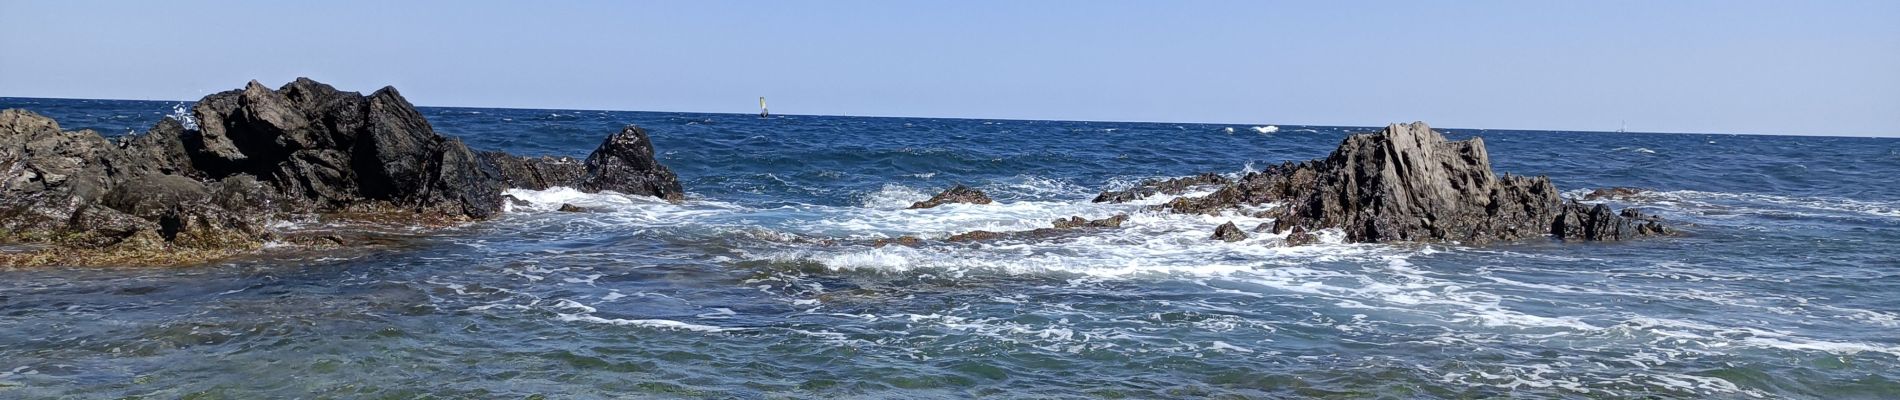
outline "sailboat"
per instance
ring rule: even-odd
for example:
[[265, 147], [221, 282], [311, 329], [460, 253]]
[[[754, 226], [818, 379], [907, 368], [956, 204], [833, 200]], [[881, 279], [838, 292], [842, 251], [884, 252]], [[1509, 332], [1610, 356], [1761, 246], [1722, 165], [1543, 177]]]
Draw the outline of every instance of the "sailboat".
[[1619, 133], [1625, 133], [1627, 125], [1626, 120], [1623, 120], [1619, 128], [1616, 132]]
[[766, 105], [765, 97], [759, 97], [759, 104], [761, 109], [760, 114], [760, 118], [769, 118], [769, 113], [768, 109]]

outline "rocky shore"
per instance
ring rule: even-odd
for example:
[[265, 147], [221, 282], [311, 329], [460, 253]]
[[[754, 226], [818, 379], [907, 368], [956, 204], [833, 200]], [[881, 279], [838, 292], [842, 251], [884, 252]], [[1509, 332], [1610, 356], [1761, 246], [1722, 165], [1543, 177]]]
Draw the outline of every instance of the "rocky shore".
[[[1476, 244], [1549, 236], [1557, 239], [1603, 241], [1672, 233], [1659, 219], [1633, 210], [1614, 211], [1601, 204], [1591, 205], [1561, 199], [1557, 188], [1547, 178], [1495, 174], [1481, 137], [1451, 142], [1422, 122], [1390, 125], [1380, 132], [1350, 136], [1327, 158], [1296, 163], [1288, 162], [1232, 179], [1214, 174], [1145, 182], [1130, 189], [1101, 193], [1095, 202], [1124, 202], [1160, 194], [1178, 195], [1197, 188], [1215, 188], [1209, 195], [1178, 198], [1155, 208], [1168, 212], [1215, 215], [1234, 210], [1276, 220], [1255, 230], [1288, 234], [1289, 245], [1313, 240], [1308, 232], [1324, 229], [1342, 229], [1348, 242], [1452, 242]], [[1247, 236], [1231, 223], [1215, 228], [1212, 240], [1239, 241]]]
[[585, 160], [546, 157], [528, 158], [497, 152], [475, 152], [456, 138], [440, 135], [395, 88], [386, 87], [366, 96], [302, 78], [273, 90], [253, 81], [241, 89], [207, 95], [191, 109], [195, 121], [162, 120], [145, 133], [109, 140], [93, 131], [63, 131], [54, 120], [21, 109], [0, 110], [0, 243], [10, 248], [0, 254], [0, 265], [166, 265], [196, 263], [248, 252], [272, 243], [320, 248], [349, 245], [349, 235], [283, 231], [272, 227], [283, 221], [324, 220], [437, 226], [493, 218], [504, 209], [504, 189], [567, 186], [590, 192], [607, 191], [680, 200], [683, 192], [676, 176], [657, 161], [645, 130], [632, 125], [609, 137]]
[[[148, 131], [111, 140], [91, 131], [65, 131], [53, 120], [25, 110], [0, 110], [0, 266], [51, 265], [172, 265], [196, 263], [252, 252], [268, 245], [321, 249], [377, 242], [352, 231], [296, 229], [300, 221], [437, 227], [497, 217], [510, 201], [504, 190], [568, 187], [682, 201], [684, 193], [675, 174], [658, 162], [646, 131], [631, 125], [608, 137], [584, 160], [475, 151], [456, 138], [441, 135], [392, 87], [364, 95], [301, 78], [274, 90], [252, 81], [242, 89], [213, 94], [197, 102], [188, 121], [164, 118]], [[1212, 215], [1235, 213], [1274, 220], [1248, 230], [1229, 222], [1213, 228], [1209, 241], [1239, 242], [1260, 234], [1285, 235], [1277, 242], [1292, 246], [1317, 241], [1316, 231], [1337, 230], [1350, 242], [1450, 242], [1478, 244], [1549, 236], [1565, 240], [1606, 241], [1674, 233], [1662, 220], [1639, 212], [1563, 199], [1548, 178], [1495, 174], [1481, 137], [1451, 142], [1421, 122], [1348, 137], [1327, 159], [1285, 163], [1236, 177], [1211, 173], [1142, 183], [1127, 189], [1101, 193], [1093, 201], [1113, 203], [1206, 190], [1210, 194], [1175, 198], [1152, 211]], [[974, 231], [932, 240], [909, 236], [869, 243], [876, 246], [1059, 238], [1093, 229], [1119, 229], [1129, 216], [1115, 215], [1093, 220], [1079, 216], [1054, 221], [1049, 227], [1017, 232]], [[982, 205], [994, 202], [981, 191], [959, 184], [909, 208], [920, 209], [955, 203]], [[1584, 200], [1631, 195], [1638, 189], [1612, 188], [1591, 193]], [[560, 211], [587, 211], [568, 203]]]

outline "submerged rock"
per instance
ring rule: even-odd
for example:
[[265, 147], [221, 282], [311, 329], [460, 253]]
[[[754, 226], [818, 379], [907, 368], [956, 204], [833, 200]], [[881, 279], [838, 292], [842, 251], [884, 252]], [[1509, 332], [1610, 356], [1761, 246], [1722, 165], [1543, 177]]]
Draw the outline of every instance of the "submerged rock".
[[133, 254], [172, 252], [183, 256], [151, 257], [153, 262], [101, 253], [0, 254], [0, 264], [88, 264], [94, 261], [124, 264], [192, 262], [257, 248], [277, 235], [266, 228], [272, 220], [292, 215], [321, 215], [381, 222], [451, 223], [490, 218], [502, 212], [504, 189], [570, 186], [589, 192], [605, 190], [679, 200], [683, 192], [674, 174], [658, 163], [644, 130], [631, 125], [607, 139], [584, 163], [554, 158], [522, 158], [496, 152], [477, 153], [456, 138], [441, 136], [395, 88], [386, 87], [367, 96], [302, 78], [273, 91], [252, 80], [245, 88], [208, 95], [193, 107], [197, 130], [166, 117], [147, 132], [112, 142], [91, 131], [63, 132], [54, 120], [23, 110], [0, 110], [0, 242], [53, 244], [62, 247], [48, 252], [103, 251]]
[[910, 247], [916, 247], [922, 244], [922, 239], [914, 236], [905, 235], [896, 238], [888, 239], [878, 239], [873, 242], [873, 247], [883, 247], [889, 245], [900, 245]]
[[1643, 193], [1648, 192], [1648, 190], [1638, 188], [1622, 187], [1613, 187], [1609, 188], [1603, 188], [1597, 189], [1583, 196], [1583, 200], [1597, 200], [1627, 198]]
[[1129, 218], [1125, 213], [1101, 219], [1089, 220], [1079, 216], [1054, 220], [1049, 228], [1040, 228], [1023, 231], [999, 232], [980, 230], [952, 235], [943, 240], [949, 242], [972, 242], [1002, 240], [1033, 240], [1063, 237], [1074, 232], [1095, 229], [1107, 229], [1120, 228]]
[[925, 201], [913, 203], [908, 209], [920, 209], [936, 207], [945, 204], [955, 203], [976, 204], [989, 204], [993, 201], [985, 194], [979, 190], [967, 187], [961, 184], [957, 184]]
[[[1275, 233], [1340, 228], [1349, 242], [1412, 242], [1453, 241], [1477, 244], [1549, 235], [1590, 240], [1611, 240], [1644, 233], [1631, 230], [1615, 230], [1607, 235], [1595, 230], [1576, 228], [1577, 224], [1617, 225], [1624, 218], [1612, 212], [1588, 213], [1564, 207], [1555, 187], [1545, 177], [1496, 176], [1481, 138], [1450, 142], [1422, 122], [1391, 125], [1379, 133], [1351, 135], [1326, 159], [1277, 165], [1222, 184], [1207, 196], [1177, 198], [1156, 208], [1177, 213], [1216, 215], [1224, 211], [1275, 204], [1280, 206], [1263, 214], [1277, 218], [1270, 230]], [[1142, 185], [1153, 192], [1219, 180], [1202, 176]], [[1104, 192], [1097, 201], [1124, 201], [1141, 193], [1137, 191]], [[1664, 232], [1659, 221], [1650, 220], [1655, 226], [1642, 232]], [[1556, 225], [1560, 215], [1572, 219]], [[1310, 241], [1309, 235], [1289, 242]]]

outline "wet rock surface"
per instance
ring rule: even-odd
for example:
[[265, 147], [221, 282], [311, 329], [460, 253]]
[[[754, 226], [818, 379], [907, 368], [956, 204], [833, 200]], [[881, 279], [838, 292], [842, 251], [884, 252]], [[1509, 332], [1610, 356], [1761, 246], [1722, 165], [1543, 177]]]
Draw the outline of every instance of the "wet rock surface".
[[[1494, 174], [1482, 138], [1451, 142], [1422, 122], [1390, 125], [1381, 132], [1350, 136], [1327, 158], [1296, 163], [1288, 162], [1230, 180], [1210, 175], [1149, 182], [1128, 190], [1102, 193], [1097, 202], [1123, 202], [1159, 193], [1180, 193], [1194, 186], [1220, 185], [1210, 195], [1178, 198], [1156, 208], [1169, 212], [1213, 215], [1232, 210], [1278, 205], [1258, 215], [1277, 219], [1269, 229], [1274, 233], [1295, 232], [1286, 239], [1289, 244], [1314, 240], [1308, 232], [1320, 229], [1340, 229], [1349, 242], [1455, 242], [1479, 244], [1552, 235], [1560, 239], [1613, 240], [1669, 232], [1660, 220], [1632, 212], [1627, 214], [1563, 204], [1557, 189], [1545, 178]], [[1223, 226], [1215, 238], [1225, 240], [1245, 233]]]
[[492, 218], [503, 210], [503, 189], [572, 186], [587, 192], [608, 191], [680, 200], [683, 192], [674, 174], [658, 162], [644, 130], [632, 125], [609, 137], [583, 163], [564, 158], [523, 158], [497, 152], [475, 152], [456, 138], [441, 136], [395, 88], [386, 87], [366, 96], [302, 78], [273, 91], [254, 81], [240, 89], [209, 95], [192, 107], [196, 130], [168, 117], [146, 132], [113, 142], [92, 131], [62, 131], [56, 121], [25, 110], [0, 110], [0, 242], [54, 244], [46, 253], [0, 255], [0, 264], [166, 264], [211, 259], [256, 248], [279, 236], [267, 228], [271, 221], [299, 215], [319, 215], [387, 222], [444, 224]]
[[958, 203], [969, 204], [989, 204], [993, 201], [984, 193], [979, 190], [970, 188], [960, 183], [924, 201], [913, 203], [908, 209], [920, 209], [931, 208], [946, 204]]

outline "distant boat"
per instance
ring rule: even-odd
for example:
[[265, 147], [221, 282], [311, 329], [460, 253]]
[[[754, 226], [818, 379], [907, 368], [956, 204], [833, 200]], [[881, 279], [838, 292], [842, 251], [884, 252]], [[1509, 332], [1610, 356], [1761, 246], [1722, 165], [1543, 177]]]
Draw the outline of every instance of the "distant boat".
[[760, 97], [759, 102], [761, 110], [759, 114], [761, 118], [769, 118], [769, 113], [768, 109], [766, 105], [765, 97]]
[[1620, 133], [1625, 133], [1627, 125], [1626, 120], [1621, 122], [1619, 129], [1615, 132]]

